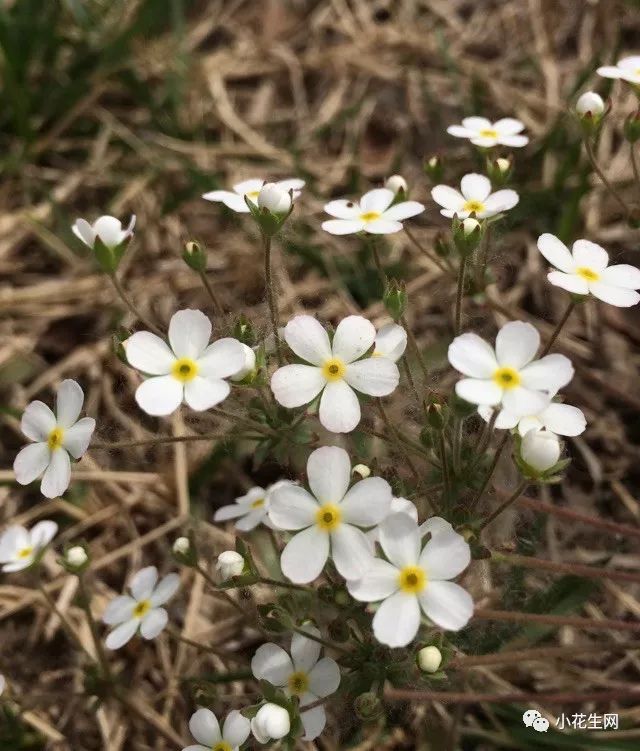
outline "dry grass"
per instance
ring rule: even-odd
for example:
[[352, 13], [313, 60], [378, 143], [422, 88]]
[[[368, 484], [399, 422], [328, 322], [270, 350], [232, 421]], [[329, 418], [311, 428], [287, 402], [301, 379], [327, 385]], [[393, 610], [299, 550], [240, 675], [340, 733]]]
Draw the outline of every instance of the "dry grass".
[[[116, 326], [136, 327], [68, 228], [75, 216], [137, 213], [139, 229], [120, 276], [141, 310], [162, 326], [179, 307], [211, 308], [199, 280], [179, 258], [184, 240], [197, 237], [209, 247], [209, 276], [228, 314], [217, 326], [227, 331], [241, 311], [262, 331], [266, 318], [258, 237], [249, 223], [199, 199], [200, 192], [242, 177], [303, 175], [309, 184], [275, 256], [282, 317], [307, 309], [332, 322], [348, 312], [361, 312], [377, 323], [384, 320], [377, 279], [358, 240], [333, 238], [319, 230], [323, 201], [371, 186], [400, 170], [429, 209], [412, 227], [426, 248], [445, 227], [429, 198], [420, 162], [433, 152], [445, 153], [448, 181], [475, 167], [467, 146], [447, 137], [443, 128], [465, 114], [514, 115], [525, 122], [534, 142], [517, 159], [515, 182], [523, 201], [494, 244], [496, 281], [487, 297], [466, 302], [465, 326], [490, 332], [509, 318], [531, 320], [546, 337], [563, 311], [564, 296], [547, 285], [535, 239], [541, 230], [599, 241], [619, 261], [636, 262], [638, 236], [589, 170], [565, 105], [599, 62], [614, 60], [617, 50], [633, 51], [639, 28], [636, 3], [527, 0], [471, 3], [440, 0], [366, 0], [156, 3], [133, 0], [125, 4], [88, 3], [103, 16], [100, 28], [79, 29], [67, 4], [52, 20], [66, 44], [54, 61], [29, 63], [28, 130], [13, 115], [5, 116], [4, 177], [0, 190], [0, 259], [1, 519], [24, 523], [54, 516], [63, 526], [62, 541], [86, 539], [92, 552], [95, 615], [139, 566], [167, 561], [170, 542], [197, 519], [207, 557], [231, 545], [233, 536], [209, 523], [213, 510], [252, 484], [302, 472], [304, 449], [288, 457], [289, 467], [252, 465], [252, 445], [236, 441], [91, 452], [81, 461], [66, 499], [45, 503], [35, 487], [18, 488], [9, 469], [21, 441], [18, 415], [31, 398], [49, 399], [63, 376], [81, 381], [101, 440], [139, 440], [156, 435], [228, 431], [229, 423], [214, 413], [157, 421], [143, 417], [132, 399], [138, 376], [116, 359], [109, 339]], [[30, 710], [22, 718], [53, 749], [163, 750], [188, 742], [186, 722], [193, 706], [192, 685], [181, 678], [243, 666], [261, 636], [239, 625], [233, 610], [184, 570], [182, 593], [172, 607], [174, 626], [189, 638], [221, 645], [230, 657], [199, 652], [166, 636], [149, 645], [136, 641], [114, 656], [114, 665], [123, 670], [141, 714], [108, 701], [94, 714], [82, 694], [82, 668], [56, 618], [45, 610], [28, 577], [3, 578], [0, 584], [0, 667]], [[606, 530], [524, 504], [491, 531], [490, 544], [556, 562], [573, 562], [638, 572], [640, 401], [637, 391], [640, 312], [588, 304], [571, 321], [558, 344], [575, 362], [577, 374], [565, 395], [586, 412], [590, 429], [568, 446], [573, 462], [562, 485], [543, 491], [541, 501], [625, 526]], [[630, 691], [638, 683], [640, 664], [633, 633], [566, 626], [550, 628], [478, 621], [459, 647], [469, 654], [544, 645], [571, 647], [576, 654], [454, 669], [438, 691], [490, 694]], [[542, 748], [542, 739], [522, 733], [517, 700], [492, 706], [477, 700], [454, 707], [443, 701], [395, 705], [387, 721], [355, 731], [349, 704], [335, 701], [326, 734], [300, 749], [381, 748]], [[480, 609], [532, 611], [638, 623], [640, 587], [634, 582], [586, 579], [477, 561], [466, 578]], [[411, 325], [427, 359], [433, 384], [452, 385], [442, 356], [450, 339], [454, 284], [401, 234], [390, 239], [384, 256], [391, 272], [408, 281]], [[599, 142], [598, 157], [627, 200], [639, 202], [626, 147], [619, 137], [621, 119], [634, 107], [632, 93], [615, 86], [615, 108]], [[640, 702], [624, 695], [612, 701], [583, 701], [581, 711], [620, 711], [625, 731], [587, 734], [597, 748], [637, 748]], [[88, 626], [74, 599], [75, 582], [48, 553], [45, 563], [50, 592], [89, 652], [92, 648]], [[126, 28], [133, 30], [121, 53], [97, 64], [90, 54], [81, 74], [83, 85], [59, 111], [44, 106], [71, 89], [73, 62], [108, 45]], [[214, 707], [239, 706], [251, 683], [222, 686]], [[414, 407], [408, 394], [393, 399], [391, 414], [412, 418]], [[542, 700], [534, 702], [550, 719], [576, 705]], [[499, 468], [498, 487], [513, 487], [516, 476], [507, 460]], [[592, 747], [564, 736], [557, 748]], [[388, 465], [389, 448], [373, 446], [383, 467]], [[235, 412], [247, 398], [244, 393], [224, 405]], [[156, 13], [151, 33], [138, 21]], [[42, 96], [42, 117], [33, 103]]]

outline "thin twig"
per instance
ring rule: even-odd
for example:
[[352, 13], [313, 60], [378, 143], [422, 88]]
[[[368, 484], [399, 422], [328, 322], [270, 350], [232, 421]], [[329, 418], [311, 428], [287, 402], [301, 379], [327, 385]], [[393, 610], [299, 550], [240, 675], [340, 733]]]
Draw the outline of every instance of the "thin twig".
[[489, 609], [477, 609], [474, 614], [474, 619], [480, 620], [503, 621], [530, 624], [536, 623], [554, 626], [570, 626], [592, 630], [601, 630], [640, 631], [640, 621], [624, 621], [613, 619], [596, 619], [576, 616], [565, 616], [541, 614], [513, 611], [508, 611]]
[[145, 325], [151, 331], [160, 337], [164, 337], [163, 332], [145, 316], [141, 313], [131, 300], [114, 272], [108, 275], [117, 293], [125, 305], [135, 317], [137, 319]]
[[415, 247], [442, 271], [445, 273], [449, 273], [449, 271], [439, 259], [417, 241], [415, 237], [405, 224], [403, 226], [404, 232]]
[[631, 213], [630, 208], [611, 184], [600, 167], [596, 159], [591, 142], [587, 137], [584, 140], [585, 149], [588, 157], [594, 169], [607, 189], [616, 200], [627, 215]]
[[267, 235], [263, 233], [264, 264], [265, 284], [272, 329], [278, 362], [281, 367], [284, 362], [278, 333], [279, 317], [278, 305], [272, 279], [271, 256], [271, 238]]
[[501, 514], [505, 510], [514, 503], [525, 490], [529, 483], [527, 479], [523, 479], [514, 492], [487, 517], [482, 523], [478, 529], [478, 535]]
[[499, 563], [503, 563], [519, 567], [543, 570], [564, 574], [574, 574], [581, 577], [624, 581], [636, 583], [640, 583], [640, 574], [631, 572], [568, 562], [558, 562], [510, 553], [494, 552], [490, 560]]
[[570, 316], [576, 305], [576, 302], [572, 299], [566, 309], [562, 317], [558, 323], [551, 336], [538, 357], [542, 358], [548, 354]]
[[199, 274], [201, 280], [206, 290], [211, 301], [216, 315], [221, 319], [224, 315], [224, 310], [222, 306], [214, 292], [213, 288], [207, 276], [206, 271], [200, 271]]
[[470, 504], [470, 508], [476, 507], [479, 503], [483, 495], [489, 484], [500, 458], [509, 438], [509, 431], [504, 431], [503, 437], [496, 450], [491, 464], [480, 489]]
[[467, 260], [467, 257], [463, 255], [460, 261], [458, 273], [455, 309], [455, 317], [454, 332], [457, 337], [461, 329], [462, 309], [464, 294], [465, 273]]

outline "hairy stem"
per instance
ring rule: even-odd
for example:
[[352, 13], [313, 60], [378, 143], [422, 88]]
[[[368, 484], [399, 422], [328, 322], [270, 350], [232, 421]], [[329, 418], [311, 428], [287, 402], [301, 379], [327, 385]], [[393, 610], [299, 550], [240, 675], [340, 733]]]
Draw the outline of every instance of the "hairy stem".
[[199, 274], [201, 280], [206, 290], [211, 301], [216, 315], [220, 318], [224, 317], [224, 311], [220, 302], [215, 294], [212, 286], [207, 276], [206, 271], [200, 271]]
[[199, 563], [193, 568], [201, 575], [214, 591], [217, 596], [224, 600], [245, 617], [248, 615], [238, 602], [235, 601], [228, 593], [228, 592], [219, 588], [217, 583], [209, 573]]
[[498, 464], [500, 458], [509, 438], [509, 432], [507, 429], [496, 450], [491, 464], [480, 489], [470, 505], [471, 510], [472, 509], [477, 506], [482, 498], [490, 482], [494, 472]]
[[539, 356], [541, 358], [548, 354], [570, 316], [576, 306], [576, 302], [572, 299], [566, 309], [562, 317], [556, 326], [549, 340], [543, 348]]
[[408, 229], [406, 225], [402, 225], [405, 233], [411, 242], [419, 251], [442, 271], [449, 274], [449, 270], [444, 265], [438, 257], [433, 254], [417, 241], [412, 232]]
[[463, 256], [460, 261], [457, 282], [457, 288], [455, 310], [455, 321], [454, 332], [456, 336], [460, 334], [461, 326], [462, 312], [464, 293], [465, 273], [467, 261], [467, 257]]
[[600, 167], [595, 156], [592, 143], [588, 138], [584, 139], [585, 150], [593, 168], [609, 192], [616, 200], [626, 214], [629, 215], [631, 212], [629, 207], [617, 191], [612, 185]]
[[409, 343], [414, 355], [418, 362], [426, 383], [429, 377], [429, 375], [426, 364], [423, 358], [416, 338], [405, 316], [403, 315], [400, 320], [407, 333]]
[[99, 634], [97, 625], [91, 611], [90, 602], [90, 596], [85, 582], [83, 573], [79, 573], [77, 576], [78, 583], [79, 603], [85, 614], [95, 649], [97, 658], [103, 675], [107, 680], [111, 681], [113, 677], [109, 663], [101, 640]]
[[264, 262], [265, 266], [264, 270], [266, 290], [272, 330], [277, 357], [279, 365], [282, 366], [284, 362], [278, 332], [279, 314], [277, 302], [272, 276], [271, 251], [271, 238], [263, 233]]
[[515, 502], [524, 491], [528, 485], [528, 480], [523, 479], [511, 496], [502, 503], [483, 521], [478, 530], [478, 535], [504, 511]]
[[164, 337], [163, 332], [152, 322], [139, 311], [127, 294], [119, 280], [115, 272], [108, 275], [119, 297], [135, 318], [142, 322], [148, 329], [160, 337]]

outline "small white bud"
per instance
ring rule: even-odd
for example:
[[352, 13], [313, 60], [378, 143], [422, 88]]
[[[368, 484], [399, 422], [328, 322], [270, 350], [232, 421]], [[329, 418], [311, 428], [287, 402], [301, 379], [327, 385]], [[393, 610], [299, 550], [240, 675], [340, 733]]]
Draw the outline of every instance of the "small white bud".
[[554, 466], [559, 461], [561, 450], [560, 441], [555, 434], [545, 430], [536, 430], [534, 429], [527, 432], [522, 440], [520, 452], [523, 461], [538, 472], [543, 472]]
[[511, 162], [508, 158], [500, 157], [496, 159], [495, 163], [499, 171], [504, 174], [510, 170], [511, 166]]
[[290, 719], [288, 711], [282, 706], [272, 703], [267, 703], [260, 708], [255, 716], [251, 721], [251, 729], [255, 738], [258, 742], [263, 744], [268, 743], [271, 739], [278, 740], [288, 735], [290, 728]]
[[466, 237], [471, 234], [479, 228], [480, 224], [476, 219], [470, 217], [462, 220], [463, 232]]
[[428, 646], [419, 650], [417, 658], [419, 668], [424, 672], [432, 674], [437, 672], [442, 662], [442, 652], [435, 646]]
[[395, 194], [397, 194], [401, 190], [407, 193], [408, 187], [406, 180], [402, 176], [398, 175], [391, 175], [386, 181], [384, 187], [390, 190]]
[[175, 554], [182, 555], [186, 555], [190, 548], [190, 540], [186, 537], [178, 537], [173, 544], [172, 549]]
[[221, 553], [218, 557], [216, 565], [216, 571], [221, 581], [225, 581], [235, 576], [239, 576], [242, 572], [244, 568], [244, 558], [235, 551], [229, 550]]
[[601, 96], [594, 92], [590, 91], [581, 95], [576, 102], [575, 108], [577, 113], [582, 116], [589, 114], [594, 117], [597, 117], [603, 114], [605, 110], [605, 104]]
[[353, 474], [357, 474], [364, 479], [368, 478], [370, 476], [371, 472], [370, 468], [366, 465], [362, 464], [358, 464], [353, 467], [352, 472]]
[[291, 195], [287, 192], [283, 190], [273, 183], [266, 183], [261, 189], [258, 196], [258, 206], [275, 214], [284, 214], [288, 212], [291, 206]]
[[1, 697], [3, 693], [6, 685], [6, 681], [5, 677], [1, 674], [0, 675], [0, 695]]
[[84, 548], [80, 546], [74, 546], [67, 551], [66, 556], [66, 560], [69, 565], [76, 567], [81, 567], [87, 562], [88, 558], [87, 554]]
[[236, 383], [242, 380], [255, 369], [256, 359], [255, 352], [247, 345], [241, 342], [240, 341], [245, 357], [243, 367], [229, 378]]

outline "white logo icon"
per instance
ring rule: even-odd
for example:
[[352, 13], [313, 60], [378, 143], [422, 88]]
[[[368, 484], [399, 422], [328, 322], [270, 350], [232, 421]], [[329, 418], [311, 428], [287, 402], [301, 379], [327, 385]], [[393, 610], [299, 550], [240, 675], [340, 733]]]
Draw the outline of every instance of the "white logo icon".
[[525, 726], [531, 727], [538, 732], [547, 732], [549, 725], [549, 721], [545, 718], [541, 716], [540, 712], [534, 709], [529, 709], [524, 713], [522, 718]]
[[549, 722], [546, 718], [542, 717], [537, 717], [533, 722], [533, 727], [536, 731], [541, 732], [547, 732], [549, 726]]

